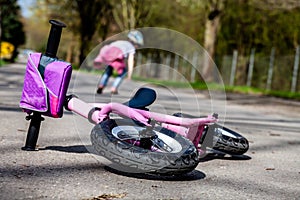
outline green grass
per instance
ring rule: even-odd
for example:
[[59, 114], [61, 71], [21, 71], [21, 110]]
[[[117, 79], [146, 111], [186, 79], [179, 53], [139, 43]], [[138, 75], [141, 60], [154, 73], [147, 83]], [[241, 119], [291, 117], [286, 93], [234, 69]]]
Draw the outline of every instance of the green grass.
[[167, 81], [152, 79], [147, 79], [138, 77], [134, 77], [133, 79], [139, 81], [141, 81], [155, 84], [156, 85], [162, 85], [172, 87], [180, 88], [184, 88], [191, 87], [197, 90], [208, 90], [223, 91], [233, 93], [246, 94], [259, 95], [263, 95], [277, 97], [286, 99], [299, 100], [300, 100], [300, 92], [296, 92], [278, 91], [269, 90], [269, 91], [253, 87], [243, 86], [229, 86], [227, 85], [223, 86], [219, 84], [213, 83], [209, 83], [207, 84], [203, 82], [188, 83], [184, 83], [171, 81]]
[[243, 94], [253, 94], [269, 96], [277, 97], [287, 99], [296, 100], [300, 100], [300, 93], [298, 92], [280, 91], [269, 90], [265, 90], [257, 88], [244, 86], [226, 86], [225, 89], [226, 92], [240, 93]]
[[284, 91], [268, 91], [264, 93], [266, 94], [266, 95], [278, 97], [286, 99], [291, 99], [300, 101], [300, 92], [294, 92], [296, 93]]
[[0, 67], [6, 64], [6, 62], [4, 60], [0, 59]]
[[228, 92], [238, 93], [247, 94], [255, 94], [260, 95], [264, 94], [264, 91], [260, 89], [252, 87], [244, 86], [225, 86], [225, 90]]

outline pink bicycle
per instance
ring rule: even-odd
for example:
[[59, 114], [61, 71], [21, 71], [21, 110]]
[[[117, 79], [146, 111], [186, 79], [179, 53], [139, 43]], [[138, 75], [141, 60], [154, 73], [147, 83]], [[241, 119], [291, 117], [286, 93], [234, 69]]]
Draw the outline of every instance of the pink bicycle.
[[[25, 74], [23, 91], [20, 104], [24, 111], [28, 114], [27, 119], [31, 121], [28, 131], [26, 143], [22, 150], [36, 150], [36, 144], [39, 132], [40, 124], [43, 119], [42, 115], [57, 118], [63, 116], [63, 107], [87, 119], [96, 126], [91, 130], [91, 142], [97, 153], [113, 162], [118, 169], [126, 172], [143, 173], [149, 172], [166, 175], [187, 173], [195, 169], [207, 148], [233, 155], [240, 155], [245, 153], [249, 147], [247, 139], [235, 132], [216, 123], [218, 119], [218, 114], [201, 117], [195, 117], [181, 113], [169, 115], [152, 112], [146, 108], [156, 100], [156, 92], [148, 88], [140, 88], [128, 102], [122, 103], [87, 103], [81, 100], [74, 95], [66, 95], [67, 90], [71, 75], [71, 69], [70, 64], [55, 58], [62, 28], [66, 25], [54, 20], [49, 20], [52, 25], [45, 54], [37, 53], [30, 55]], [[110, 113], [118, 114], [117, 118], [112, 118]]]

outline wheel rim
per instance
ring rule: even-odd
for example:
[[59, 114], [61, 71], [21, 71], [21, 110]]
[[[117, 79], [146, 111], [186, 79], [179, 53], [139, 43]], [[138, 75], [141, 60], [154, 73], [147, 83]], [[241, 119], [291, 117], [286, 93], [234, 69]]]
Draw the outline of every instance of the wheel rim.
[[[142, 131], [146, 129], [144, 127], [134, 126], [117, 126], [112, 129], [112, 135], [116, 138], [121, 141], [130, 143], [135, 146], [139, 146], [141, 138], [140, 133]], [[171, 137], [156, 130], [153, 130], [153, 131], [157, 137], [156, 138], [156, 142], [152, 140], [154, 144], [151, 148], [152, 151], [159, 151], [171, 153], [177, 153], [181, 151], [182, 150], [182, 146], [181, 145], [178, 141]], [[160, 148], [159, 146], [164, 146], [164, 148]], [[158, 144], [160, 143], [161, 145]]]
[[221, 128], [216, 128], [216, 132], [222, 133], [221, 134], [230, 137], [228, 138], [233, 138], [238, 139], [236, 135], [231, 133], [232, 132], [229, 132]]

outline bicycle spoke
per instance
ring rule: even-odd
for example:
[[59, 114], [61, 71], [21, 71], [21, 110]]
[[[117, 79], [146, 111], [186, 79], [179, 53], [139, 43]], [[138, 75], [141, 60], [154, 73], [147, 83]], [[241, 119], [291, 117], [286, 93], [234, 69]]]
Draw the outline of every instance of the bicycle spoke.
[[162, 140], [157, 137], [158, 138], [152, 139], [151, 140], [154, 145], [155, 146], [159, 149], [163, 151], [170, 152], [171, 152], [174, 150]]
[[129, 140], [132, 139], [139, 140], [140, 138], [139, 134], [136, 132], [132, 133], [128, 133], [128, 130], [127, 132], [123, 131], [119, 132], [117, 135], [118, 139], [123, 140], [121, 141], [125, 140]]

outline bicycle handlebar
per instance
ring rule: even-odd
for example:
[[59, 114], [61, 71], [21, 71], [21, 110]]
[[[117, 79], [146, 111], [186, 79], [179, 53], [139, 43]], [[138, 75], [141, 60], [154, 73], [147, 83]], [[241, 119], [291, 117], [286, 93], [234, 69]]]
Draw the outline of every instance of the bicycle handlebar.
[[55, 58], [56, 56], [56, 55], [60, 41], [62, 30], [62, 28], [64, 28], [67, 26], [63, 23], [55, 20], [51, 20], [48, 22], [52, 25], [51, 28], [48, 39], [46, 51], [45, 55], [50, 57]]

